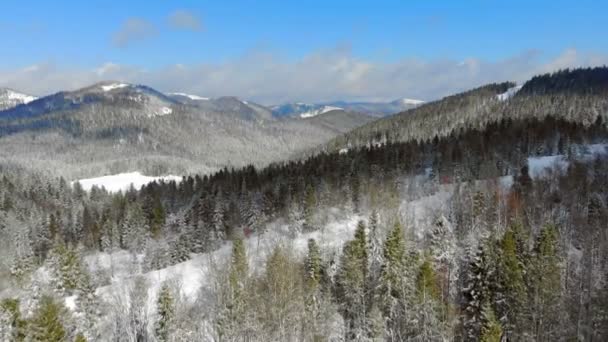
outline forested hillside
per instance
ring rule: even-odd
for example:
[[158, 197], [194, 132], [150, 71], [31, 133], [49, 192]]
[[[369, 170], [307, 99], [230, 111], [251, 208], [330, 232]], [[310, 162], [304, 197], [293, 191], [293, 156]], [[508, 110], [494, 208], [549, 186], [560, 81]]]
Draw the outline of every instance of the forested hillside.
[[[0, 170], [0, 280], [0, 335], [8, 340], [59, 341], [343, 341], [543, 341], [569, 340], [602, 341], [608, 339], [608, 132], [607, 122], [608, 99], [602, 91], [579, 91], [574, 89], [605, 89], [608, 79], [602, 82], [605, 68], [562, 72], [533, 79], [506, 102], [496, 98], [514, 85], [509, 83], [486, 86], [377, 121], [335, 140], [333, 147], [302, 160], [275, 163], [265, 167], [225, 168], [211, 175], [185, 177], [181, 182], [152, 183], [142, 189], [113, 194], [94, 188], [88, 193], [60, 178], [55, 179], [6, 163]], [[561, 79], [578, 79], [581, 72], [591, 81], [563, 88]]]
[[313, 147], [372, 120], [372, 118], [362, 114], [341, 113], [326, 113], [313, 120], [304, 120], [291, 118], [279, 119], [273, 118], [268, 108], [232, 97], [222, 97], [215, 99], [193, 100], [183, 96], [168, 96], [147, 86], [113, 82], [102, 82], [76, 91], [60, 92], [0, 111], [0, 158], [36, 170], [66, 177], [71, 180], [89, 177], [137, 171], [150, 175], [209, 173], [224, 167], [241, 167], [251, 164], [261, 166], [287, 158], [293, 154]]
[[549, 116], [587, 125], [593, 122], [597, 116], [602, 116], [605, 122], [608, 117], [608, 90], [606, 90], [608, 67], [587, 69], [565, 70], [532, 78], [511, 96], [507, 96], [509, 89], [515, 89], [515, 84], [508, 82], [483, 86], [476, 89], [442, 99], [368, 124], [335, 138], [320, 150], [334, 151], [380, 143], [391, 142], [426, 141], [435, 137], [443, 137], [460, 134], [463, 130], [474, 129], [483, 129], [486, 125], [504, 120], [509, 120], [536, 118], [540, 119]]

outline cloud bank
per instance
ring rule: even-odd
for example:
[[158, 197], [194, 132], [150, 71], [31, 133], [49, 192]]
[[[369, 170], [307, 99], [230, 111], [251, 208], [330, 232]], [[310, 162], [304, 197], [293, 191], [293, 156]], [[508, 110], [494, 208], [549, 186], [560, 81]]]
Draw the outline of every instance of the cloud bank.
[[174, 29], [178, 29], [196, 31], [202, 31], [203, 27], [202, 22], [196, 15], [190, 12], [183, 10], [176, 10], [169, 15], [167, 19], [169, 26]]
[[233, 95], [267, 104], [273, 104], [294, 101], [366, 100], [382, 101], [405, 97], [431, 100], [492, 82], [511, 81], [522, 82], [534, 75], [569, 67], [608, 65], [608, 56], [582, 52], [573, 49], [567, 50], [551, 58], [544, 58], [539, 51], [529, 51], [498, 61], [486, 61], [474, 58], [459, 61], [447, 59], [429, 60], [409, 58], [390, 63], [376, 62], [355, 57], [348, 49], [336, 49], [311, 54], [295, 61], [281, 59], [272, 54], [262, 53], [248, 55], [239, 59], [219, 64], [172, 65], [151, 70], [108, 62], [90, 69], [69, 67], [48, 63], [31, 65], [18, 70], [0, 70], [0, 86], [6, 86], [36, 95], [43, 95], [62, 90], [73, 90], [103, 80], [118, 80], [132, 83], [145, 84], [165, 92], [185, 92], [210, 97]]
[[157, 30], [153, 24], [143, 19], [133, 17], [124, 21], [119, 30], [114, 33], [112, 39], [113, 45], [120, 48], [124, 48], [135, 42], [147, 39], [153, 37], [157, 34]]

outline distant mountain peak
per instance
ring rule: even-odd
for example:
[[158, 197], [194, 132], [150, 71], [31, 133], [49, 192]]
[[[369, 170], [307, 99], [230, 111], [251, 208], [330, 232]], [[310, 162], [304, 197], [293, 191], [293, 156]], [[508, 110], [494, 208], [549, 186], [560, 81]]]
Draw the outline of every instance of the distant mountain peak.
[[26, 104], [33, 101], [37, 99], [37, 97], [19, 92], [9, 88], [0, 88], [0, 110], [4, 110], [12, 108], [21, 104]]

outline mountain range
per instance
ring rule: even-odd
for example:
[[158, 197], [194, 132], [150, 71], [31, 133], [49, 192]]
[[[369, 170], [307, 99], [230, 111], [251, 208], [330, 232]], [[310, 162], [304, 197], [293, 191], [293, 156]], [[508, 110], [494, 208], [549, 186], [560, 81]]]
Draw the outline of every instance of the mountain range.
[[358, 102], [338, 101], [315, 104], [302, 103], [300, 102], [283, 104], [270, 107], [274, 115], [278, 117], [289, 116], [294, 117], [298, 116], [304, 118], [319, 115], [331, 111], [344, 111], [360, 113], [376, 117], [382, 117], [404, 111], [416, 107], [425, 103], [424, 101], [412, 99], [404, 98], [388, 102]]
[[137, 170], [150, 174], [208, 172], [225, 167], [240, 167], [251, 163], [259, 166], [283, 159], [327, 141], [340, 134], [373, 120], [370, 115], [340, 111], [331, 111], [309, 118], [277, 116], [267, 107], [235, 97], [206, 98], [180, 93], [165, 94], [147, 86], [113, 81], [106, 81], [73, 91], [64, 91], [38, 98], [11, 92], [2, 103], [5, 109], [0, 112], [0, 157], [13, 162], [48, 170], [48, 166], [63, 175], [77, 177], [92, 176]]

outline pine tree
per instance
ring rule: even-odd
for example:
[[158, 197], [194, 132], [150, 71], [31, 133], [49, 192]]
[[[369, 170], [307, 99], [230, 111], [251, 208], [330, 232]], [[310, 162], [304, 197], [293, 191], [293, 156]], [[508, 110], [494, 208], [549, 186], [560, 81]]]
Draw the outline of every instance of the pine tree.
[[438, 285], [438, 280], [431, 261], [427, 256], [420, 266], [416, 279], [416, 284], [417, 302], [413, 309], [418, 317], [418, 325], [414, 332], [414, 337], [425, 341], [446, 339], [446, 330], [443, 313], [445, 304], [441, 300], [441, 291]]
[[482, 308], [482, 313], [483, 321], [479, 338], [480, 342], [500, 342], [502, 337], [502, 328], [500, 323], [496, 317], [491, 305], [487, 301]]
[[305, 291], [305, 299], [306, 321], [307, 330], [311, 330], [312, 336], [318, 336], [319, 323], [321, 307], [321, 283], [324, 272], [319, 247], [314, 239], [308, 239], [308, 252], [306, 257], [304, 267]]
[[483, 304], [487, 302], [494, 302], [497, 288], [497, 258], [495, 249], [495, 245], [491, 239], [485, 239], [481, 241], [477, 251], [469, 262], [467, 271], [464, 276], [465, 282], [462, 292], [464, 301], [463, 315], [461, 318], [464, 330], [465, 337], [470, 340], [474, 340], [479, 338], [483, 321]]
[[87, 342], [87, 340], [83, 334], [82, 333], [78, 333], [80, 334], [77, 334], [75, 340], [74, 338], [74, 342]]
[[393, 341], [397, 341], [404, 339], [411, 326], [412, 318], [409, 312], [412, 306], [414, 293], [413, 274], [409, 267], [409, 263], [407, 259], [405, 242], [403, 238], [403, 229], [400, 223], [396, 222], [393, 228], [389, 233], [384, 243], [378, 291], [379, 301], [381, 305], [383, 315], [387, 321], [387, 338]]
[[78, 290], [85, 286], [86, 278], [85, 272], [80, 259], [76, 251], [72, 248], [67, 247], [63, 243], [58, 242], [53, 249], [51, 259], [50, 257], [51, 268], [55, 276], [55, 283], [57, 290], [63, 293], [71, 294], [73, 291]]
[[299, 278], [293, 276], [300, 270], [299, 265], [294, 262], [284, 248], [277, 244], [266, 262], [266, 270], [261, 282], [261, 287], [260, 296], [263, 303], [262, 310], [260, 314], [266, 333], [265, 338], [269, 340], [284, 341], [294, 340], [296, 335], [300, 330], [299, 325], [303, 307], [301, 305], [302, 291], [302, 284]]
[[[0, 314], [3, 314], [6, 319], [7, 334], [5, 334], [6, 340], [15, 341], [15, 342], [24, 341], [26, 335], [27, 321], [21, 318], [21, 313], [20, 309], [19, 300], [7, 298], [8, 299], [3, 299], [0, 303]], [[2, 337], [1, 333], [0, 337]]]
[[368, 263], [368, 248], [364, 222], [360, 221], [357, 226], [355, 233], [354, 239], [345, 244], [337, 276], [337, 283], [339, 295], [339, 300], [347, 326], [347, 339], [361, 339], [366, 337], [367, 325]]
[[35, 312], [30, 320], [28, 328], [29, 332], [29, 340], [33, 342], [64, 342], [67, 335], [62, 320], [65, 314], [65, 308], [59, 304], [51, 297], [47, 295], [42, 297]]
[[557, 229], [553, 226], [545, 226], [542, 230], [536, 242], [532, 259], [532, 269], [529, 273], [530, 283], [530, 291], [532, 308], [531, 312], [532, 316], [535, 339], [540, 341], [549, 340], [554, 340], [559, 337], [554, 334], [558, 331], [559, 319], [562, 310], [560, 309], [561, 285], [561, 274], [560, 259], [558, 255], [558, 246]]
[[[369, 221], [369, 233], [370, 267], [370, 276], [372, 280], [376, 280], [379, 276], [382, 263], [383, 253], [382, 249], [383, 247], [382, 240], [379, 223], [379, 216], [377, 211], [373, 210], [370, 216]], [[376, 287], [376, 284], [373, 284], [373, 287]]]
[[155, 327], [156, 338], [160, 342], [165, 342], [169, 341], [172, 329], [173, 321], [175, 317], [175, 306], [173, 296], [168, 285], [166, 284], [162, 286], [158, 295], [157, 304], [157, 319]]
[[522, 319], [522, 315], [524, 308], [527, 293], [524, 280], [524, 267], [522, 262], [518, 253], [518, 245], [515, 232], [510, 228], [504, 235], [500, 243], [500, 262], [498, 265], [499, 286], [497, 302], [500, 303], [498, 310], [501, 316], [501, 321], [504, 319], [505, 332], [509, 335], [524, 331], [522, 330], [525, 323]]
[[238, 335], [238, 332], [242, 330], [245, 323], [247, 308], [247, 301], [246, 294], [249, 278], [249, 268], [244, 241], [241, 239], [234, 239], [232, 245], [232, 251], [227, 279], [227, 284], [220, 284], [221, 298], [218, 316], [216, 323], [217, 331], [220, 339], [230, 339]]

